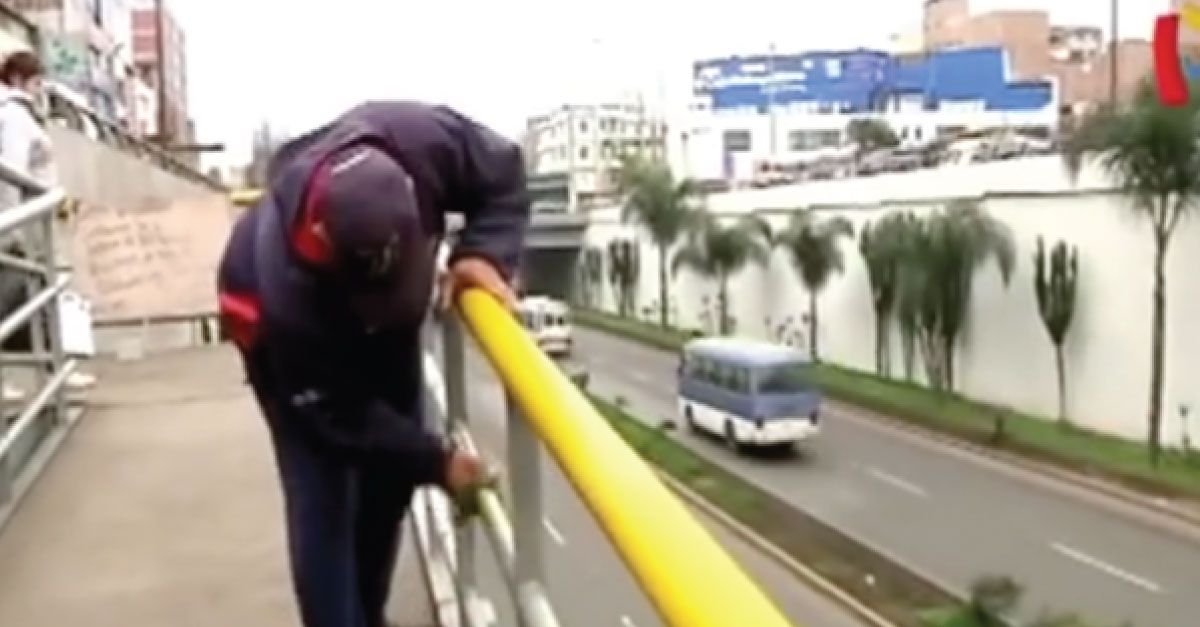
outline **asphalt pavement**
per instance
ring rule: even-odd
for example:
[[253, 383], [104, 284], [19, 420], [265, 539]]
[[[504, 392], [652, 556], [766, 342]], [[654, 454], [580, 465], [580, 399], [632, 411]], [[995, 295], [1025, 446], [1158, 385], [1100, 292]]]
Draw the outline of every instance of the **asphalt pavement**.
[[[653, 627], [664, 625], [594, 519], [549, 455], [543, 452], [544, 554], [550, 598], [564, 627]], [[715, 522], [695, 512], [713, 534], [794, 623], [808, 627], [861, 627], [859, 622], [838, 605], [805, 586], [789, 572]], [[469, 403], [471, 426], [477, 443], [489, 458], [503, 463], [506, 429], [502, 391], [486, 363], [474, 352], [468, 358], [471, 396]], [[513, 611], [489, 546], [482, 536], [476, 538], [476, 556], [482, 590], [495, 606], [498, 626], [515, 625]]]
[[[795, 456], [738, 455], [712, 439], [678, 431], [676, 437], [704, 456], [950, 588], [964, 591], [981, 574], [1010, 574], [1027, 588], [1023, 613], [1031, 617], [1043, 609], [1076, 611], [1101, 625], [1115, 625], [1127, 620], [1138, 627], [1196, 627], [1200, 610], [1200, 544], [1195, 533], [1173, 530], [1170, 523], [1123, 511], [1123, 505], [1089, 494], [1077, 494], [1046, 479], [1029, 476], [881, 423], [847, 406], [827, 403], [822, 433], [816, 439], [802, 443]], [[625, 397], [634, 413], [647, 420], [676, 419], [675, 355], [599, 333], [577, 329], [575, 358], [588, 367], [591, 390], [606, 398]]]

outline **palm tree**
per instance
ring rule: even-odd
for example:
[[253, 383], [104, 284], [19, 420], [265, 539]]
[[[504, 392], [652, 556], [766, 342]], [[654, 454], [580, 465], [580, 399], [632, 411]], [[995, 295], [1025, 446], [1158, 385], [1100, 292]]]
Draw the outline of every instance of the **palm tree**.
[[868, 272], [868, 280], [872, 295], [872, 304], [875, 316], [875, 341], [876, 373], [884, 376], [889, 375], [891, 362], [889, 338], [890, 322], [896, 306], [901, 267], [908, 242], [908, 234], [914, 221], [912, 215], [896, 213], [883, 218], [874, 224], [867, 223], [860, 232], [859, 248]]
[[1148, 441], [1152, 463], [1157, 463], [1160, 454], [1166, 332], [1166, 287], [1165, 267], [1170, 242], [1182, 218], [1196, 209], [1200, 191], [1200, 145], [1196, 142], [1200, 131], [1200, 100], [1194, 99], [1181, 107], [1167, 107], [1158, 100], [1152, 84], [1146, 82], [1127, 108], [1106, 107], [1084, 120], [1064, 150], [1064, 162], [1073, 178], [1077, 178], [1085, 160], [1090, 158], [1100, 165], [1129, 199], [1136, 214], [1150, 222], [1154, 244], [1151, 367], [1148, 416]]
[[602, 287], [604, 275], [604, 250], [593, 246], [588, 246], [583, 251], [579, 269], [580, 292], [583, 306], [589, 308], [595, 307], [597, 287]]
[[637, 223], [647, 231], [658, 250], [660, 324], [665, 327], [669, 324], [669, 308], [668, 254], [671, 248], [688, 230], [698, 212], [694, 202], [699, 193], [692, 180], [677, 180], [668, 165], [659, 161], [647, 161], [627, 156], [623, 161], [618, 177], [618, 189], [624, 198], [622, 217], [624, 221]]
[[636, 307], [636, 288], [640, 274], [640, 262], [637, 244], [631, 240], [618, 239], [609, 242], [609, 279], [617, 300], [618, 315], [625, 317], [633, 315]]
[[815, 361], [820, 360], [817, 333], [819, 328], [818, 297], [830, 278], [844, 271], [844, 261], [839, 242], [842, 237], [853, 237], [853, 226], [845, 217], [837, 216], [822, 220], [811, 210], [799, 209], [793, 213], [788, 227], [778, 238], [775, 244], [785, 249], [788, 253], [795, 270], [800, 277], [809, 294], [809, 345], [811, 358]]
[[953, 391], [955, 383], [955, 345], [968, 316], [974, 276], [978, 267], [993, 258], [997, 261], [1003, 281], [1007, 284], [1015, 264], [1015, 252], [1011, 234], [1007, 227], [981, 211], [975, 201], [953, 201], [945, 211], [926, 217], [910, 235], [900, 280], [902, 317], [914, 326], [916, 344], [920, 347], [929, 382], [934, 388]]
[[1058, 417], [1061, 424], [1066, 424], [1066, 387], [1063, 345], [1073, 317], [1076, 302], [1078, 271], [1078, 254], [1076, 249], [1061, 241], [1056, 244], [1047, 258], [1043, 240], [1039, 237], [1034, 259], [1035, 265], [1034, 287], [1040, 314], [1054, 347], [1059, 399]]
[[717, 308], [719, 333], [723, 335], [733, 332], [729, 314], [728, 279], [753, 261], [761, 265], [769, 264], [771, 232], [768, 224], [756, 215], [745, 216], [730, 226], [722, 226], [715, 217], [707, 213], [701, 213], [695, 220], [684, 245], [672, 258], [672, 272], [676, 273], [682, 268], [687, 268], [705, 277], [715, 280], [718, 286]]

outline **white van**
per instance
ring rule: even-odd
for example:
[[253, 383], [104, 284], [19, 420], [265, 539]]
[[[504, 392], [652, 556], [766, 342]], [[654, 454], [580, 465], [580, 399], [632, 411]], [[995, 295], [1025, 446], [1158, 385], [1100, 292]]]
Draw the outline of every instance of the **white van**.
[[569, 321], [569, 309], [565, 303], [543, 296], [532, 296], [521, 299], [518, 308], [518, 314], [523, 325], [540, 348], [551, 356], [565, 356], [570, 354], [572, 347], [572, 328]]

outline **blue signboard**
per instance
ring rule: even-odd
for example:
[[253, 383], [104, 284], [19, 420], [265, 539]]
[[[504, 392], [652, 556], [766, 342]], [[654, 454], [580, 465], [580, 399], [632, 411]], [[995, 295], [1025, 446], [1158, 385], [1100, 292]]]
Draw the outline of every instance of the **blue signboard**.
[[881, 51], [863, 50], [832, 52], [812, 52], [789, 55], [760, 55], [704, 60], [694, 64], [694, 95], [707, 99], [713, 110], [752, 110], [764, 112], [771, 107], [788, 107], [808, 102], [820, 113], [854, 113], [878, 110], [889, 97], [901, 94], [921, 94], [932, 105], [942, 101], [979, 100], [990, 110], [1037, 110], [1049, 105], [1053, 99], [1053, 88], [1048, 81], [1013, 81], [1005, 73], [1004, 49], [997, 47], [937, 51], [914, 59], [900, 59]]

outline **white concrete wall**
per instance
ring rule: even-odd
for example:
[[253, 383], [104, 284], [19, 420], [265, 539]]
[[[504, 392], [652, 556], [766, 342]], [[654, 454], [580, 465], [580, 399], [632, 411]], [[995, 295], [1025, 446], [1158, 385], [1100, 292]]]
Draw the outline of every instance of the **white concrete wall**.
[[48, 127], [57, 157], [59, 181], [69, 197], [78, 200], [77, 211], [58, 224], [60, 262], [72, 266], [75, 287], [91, 301], [96, 321], [112, 322], [176, 316], [208, 315], [216, 312], [215, 278], [217, 265], [234, 221], [234, 209], [224, 193], [155, 166], [148, 161], [60, 125]]
[[[1017, 270], [1005, 289], [993, 264], [978, 273], [969, 321], [958, 354], [958, 389], [966, 395], [1050, 417], [1056, 412], [1057, 397], [1051, 346], [1036, 310], [1032, 283], [1034, 242], [1040, 234], [1050, 243], [1063, 238], [1079, 248], [1081, 274], [1076, 318], [1066, 345], [1071, 418], [1080, 424], [1129, 437], [1144, 438], [1149, 395], [1153, 247], [1147, 223], [1130, 212], [1128, 200], [1111, 192], [1102, 173], [1089, 169], [1073, 187], [1056, 156], [962, 166], [860, 179], [841, 180], [718, 195], [708, 200], [710, 210], [731, 216], [765, 208], [772, 221], [782, 227], [789, 209], [809, 206], [830, 215], [844, 215], [857, 226], [896, 210], [928, 211], [955, 197], [981, 198], [983, 208], [1012, 228], [1018, 249]], [[1200, 404], [1200, 281], [1194, 277], [1200, 262], [1200, 219], [1183, 222], [1172, 244], [1169, 259], [1164, 437], [1175, 443], [1181, 436], [1180, 406]], [[874, 326], [865, 267], [853, 240], [843, 244], [847, 272], [830, 283], [820, 301], [822, 354], [827, 360], [864, 370], [874, 369]], [[748, 269], [737, 278], [730, 298], [740, 334], [768, 339], [767, 318], [776, 323], [791, 315], [798, 324], [807, 308], [807, 294], [781, 251], [768, 269]], [[671, 292], [681, 312], [675, 323], [699, 328], [699, 300], [715, 290], [711, 284], [684, 272], [672, 281]], [[599, 247], [630, 228], [619, 225], [617, 210], [596, 213], [586, 239]], [[640, 305], [658, 299], [656, 252], [648, 243], [644, 244]], [[898, 339], [893, 337], [893, 374], [903, 373]], [[605, 287], [605, 305], [612, 309], [612, 289]], [[1193, 441], [1200, 437], [1195, 418], [1191, 427]]]

